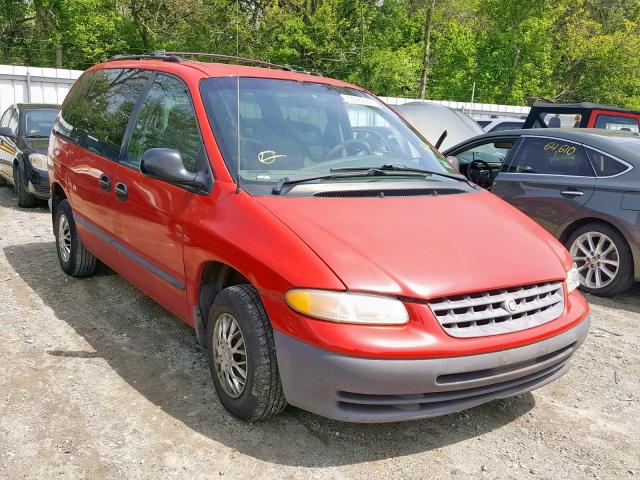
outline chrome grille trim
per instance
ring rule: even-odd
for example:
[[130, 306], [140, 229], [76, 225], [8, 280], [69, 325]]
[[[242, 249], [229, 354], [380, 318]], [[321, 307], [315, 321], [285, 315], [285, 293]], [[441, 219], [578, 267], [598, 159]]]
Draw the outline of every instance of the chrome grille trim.
[[[564, 310], [564, 294], [562, 282], [548, 282], [484, 292], [449, 297], [432, 300], [428, 304], [440, 324], [448, 335], [461, 338], [467, 338], [494, 335], [514, 332], [538, 326], [558, 318]], [[506, 303], [512, 300], [516, 302], [516, 309], [513, 313], [506, 308]]]

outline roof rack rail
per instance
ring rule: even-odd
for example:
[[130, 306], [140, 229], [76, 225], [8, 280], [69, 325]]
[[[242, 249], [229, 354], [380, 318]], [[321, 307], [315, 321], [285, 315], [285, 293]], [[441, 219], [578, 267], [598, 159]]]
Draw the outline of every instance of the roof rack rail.
[[111, 57], [106, 61], [129, 60], [159, 60], [177, 63], [183, 60], [179, 57], [174, 55], [166, 54], [162, 52], [155, 52], [150, 54], [132, 55], [116, 55]]
[[274, 68], [294, 72], [317, 76], [324, 76], [319, 72], [310, 72], [306, 71], [302, 68], [290, 65], [282, 65], [260, 60], [253, 59], [245, 57], [230, 55], [210, 53], [190, 52], [158, 51], [155, 55], [174, 56], [179, 58], [184, 57], [192, 57], [196, 58], [201, 57], [209, 58], [214, 60], [229, 61], [234, 61], [248, 65], [252, 65], [269, 68]]

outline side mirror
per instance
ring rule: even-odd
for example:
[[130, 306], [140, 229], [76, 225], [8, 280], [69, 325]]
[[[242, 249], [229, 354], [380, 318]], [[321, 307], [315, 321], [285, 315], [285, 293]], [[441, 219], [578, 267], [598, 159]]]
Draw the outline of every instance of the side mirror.
[[0, 136], [7, 137], [7, 138], [16, 139], [16, 133], [9, 127], [0, 127]]
[[184, 166], [180, 152], [176, 150], [164, 148], [153, 148], [144, 152], [141, 160], [140, 171], [148, 177], [185, 187], [191, 190], [201, 191], [208, 190], [206, 183], [200, 174], [188, 171]]
[[460, 164], [458, 158], [455, 156], [450, 156], [446, 157], [446, 159], [456, 170], [460, 171]]

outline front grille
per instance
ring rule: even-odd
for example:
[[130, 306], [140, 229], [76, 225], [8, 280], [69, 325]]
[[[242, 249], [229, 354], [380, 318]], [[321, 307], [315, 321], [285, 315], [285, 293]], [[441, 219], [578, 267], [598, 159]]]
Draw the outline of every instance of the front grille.
[[563, 282], [548, 282], [543, 283], [436, 299], [429, 302], [429, 306], [446, 333], [453, 337], [466, 338], [503, 334], [523, 330], [544, 324], [559, 317], [564, 308]]

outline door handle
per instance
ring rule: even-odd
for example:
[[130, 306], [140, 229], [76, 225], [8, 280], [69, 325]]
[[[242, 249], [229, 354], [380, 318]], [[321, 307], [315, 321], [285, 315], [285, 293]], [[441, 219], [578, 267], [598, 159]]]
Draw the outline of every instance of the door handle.
[[110, 190], [112, 183], [111, 178], [104, 174], [101, 174], [98, 181], [100, 187], [103, 191], [107, 192]]
[[578, 190], [572, 189], [568, 190], [561, 191], [561, 195], [568, 197], [574, 197], [583, 196], [584, 194], [583, 192]]
[[117, 197], [121, 200], [126, 201], [128, 198], [128, 189], [127, 185], [121, 182], [117, 182], [115, 185], [115, 193]]

